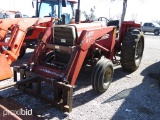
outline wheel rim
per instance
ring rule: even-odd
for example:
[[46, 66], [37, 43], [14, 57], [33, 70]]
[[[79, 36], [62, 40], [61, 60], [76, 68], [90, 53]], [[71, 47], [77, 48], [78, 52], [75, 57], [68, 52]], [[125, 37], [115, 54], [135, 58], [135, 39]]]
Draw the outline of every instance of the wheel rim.
[[139, 40], [139, 42], [137, 44], [135, 56], [136, 63], [139, 63], [141, 59], [143, 51], [143, 44], [142, 40]]
[[159, 33], [159, 31], [155, 31], [155, 35], [158, 35]]
[[112, 69], [111, 67], [108, 67], [106, 70], [104, 77], [104, 85], [107, 86], [109, 85], [112, 77], [112, 72], [113, 74]]

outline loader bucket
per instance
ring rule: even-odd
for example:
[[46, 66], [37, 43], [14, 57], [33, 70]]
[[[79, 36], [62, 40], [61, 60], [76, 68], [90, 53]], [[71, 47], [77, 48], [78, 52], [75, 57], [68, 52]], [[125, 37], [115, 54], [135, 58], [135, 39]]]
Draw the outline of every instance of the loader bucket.
[[8, 63], [6, 57], [6, 55], [2, 54], [0, 56], [0, 80], [2, 80], [12, 77], [13, 75], [12, 71], [9, 64]]

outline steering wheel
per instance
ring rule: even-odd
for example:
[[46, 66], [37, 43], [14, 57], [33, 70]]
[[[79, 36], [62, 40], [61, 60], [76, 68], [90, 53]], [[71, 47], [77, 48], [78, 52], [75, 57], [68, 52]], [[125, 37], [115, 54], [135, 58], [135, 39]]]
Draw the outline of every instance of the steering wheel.
[[106, 26], [107, 24], [110, 20], [105, 17], [100, 17], [99, 16], [98, 21], [103, 21], [104, 18], [106, 22]]

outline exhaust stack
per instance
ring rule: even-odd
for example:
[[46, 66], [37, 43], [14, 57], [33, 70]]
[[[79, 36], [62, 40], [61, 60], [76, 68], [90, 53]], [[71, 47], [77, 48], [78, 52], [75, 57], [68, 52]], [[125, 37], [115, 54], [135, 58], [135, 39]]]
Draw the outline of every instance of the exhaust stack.
[[76, 9], [75, 18], [75, 23], [79, 24], [80, 22], [81, 15], [80, 4], [80, 0], [78, 0], [78, 8]]

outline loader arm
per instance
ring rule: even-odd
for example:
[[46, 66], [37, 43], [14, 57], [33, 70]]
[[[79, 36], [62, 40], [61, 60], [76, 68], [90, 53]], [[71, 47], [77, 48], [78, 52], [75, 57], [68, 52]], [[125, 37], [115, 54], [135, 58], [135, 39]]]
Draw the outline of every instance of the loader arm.
[[26, 42], [26, 47], [29, 48], [38, 42], [37, 39], [38, 38], [40, 38], [43, 34], [46, 28], [47, 27], [51, 27], [53, 24], [54, 26], [54, 24], [50, 22], [51, 23], [47, 22], [43, 21], [45, 22], [43, 22], [40, 24], [38, 25], [43, 27], [39, 27], [38, 30], [36, 27], [32, 27], [28, 30], [24, 40], [25, 44]]
[[[80, 70], [85, 59], [89, 49], [90, 49], [91, 46], [96, 46], [98, 44], [102, 50], [108, 53], [109, 51], [110, 53], [111, 56], [108, 56], [112, 59], [113, 55], [114, 51], [113, 51], [115, 43], [114, 30], [116, 29], [113, 27], [101, 27], [103, 28], [99, 28], [87, 30], [83, 30], [80, 37], [79, 37], [78, 41], [80, 46], [76, 48], [74, 53], [73, 54], [74, 57], [72, 59], [66, 71], [65, 78], [67, 78], [69, 82], [72, 86], [74, 85], [78, 76]], [[107, 35], [105, 34], [110, 33], [111, 39], [104, 39], [105, 43], [106, 44], [110, 44], [112, 47], [109, 48], [105, 47], [105, 50], [103, 50], [102, 44], [99, 44], [96, 40], [101, 37]]]
[[[55, 26], [54, 29], [54, 37], [53, 39], [54, 43], [50, 43], [49, 39], [52, 35], [51, 30], [48, 29], [48, 33], [47, 30], [45, 35], [48, 35], [48, 39], [47, 37], [41, 41], [39, 41], [38, 45], [35, 50], [34, 53], [34, 57], [32, 57], [28, 65], [31, 64], [32, 61], [34, 64], [32, 67], [32, 72], [45, 76], [46, 78], [53, 79], [63, 80], [68, 81], [70, 85], [74, 85], [76, 81], [76, 79], [83, 64], [89, 49], [92, 47], [101, 49], [106, 52], [105, 56], [110, 58], [111, 59], [113, 58], [115, 41], [115, 27], [111, 27], [101, 26], [101, 24], [97, 23], [92, 23], [94, 24], [88, 23], [84, 23], [81, 25], [63, 25]], [[47, 51], [51, 51], [55, 52], [55, 58], [52, 62], [56, 64], [54, 68], [51, 64], [53, 64], [51, 62], [49, 66], [44, 64], [46, 63], [45, 59], [46, 55], [50, 52]], [[105, 34], [109, 34], [110, 36], [109, 38], [105, 38], [98, 41], [97, 40], [103, 36], [107, 35]], [[60, 43], [56, 40], [70, 40], [65, 43], [64, 42]], [[83, 30], [82, 26], [86, 28]], [[64, 59], [63, 56], [67, 56]], [[109, 53], [109, 57], [108, 55], [107, 53]]]
[[[0, 61], [2, 64], [2, 59], [5, 64], [1, 65], [0, 63], [0, 69], [5, 69], [1, 67], [8, 66], [4, 68], [6, 69], [5, 71], [12, 71], [9, 69], [11, 69], [10, 66], [13, 61], [17, 60], [18, 57], [20, 53], [20, 50], [23, 44], [24, 39], [26, 35], [28, 29], [32, 28], [39, 29], [44, 29], [48, 27], [44, 26], [43, 28], [43, 23], [47, 23], [44, 25], [48, 24], [49, 25], [47, 26], [52, 25], [53, 18], [41, 18], [43, 19], [37, 18], [27, 18], [23, 19], [17, 19], [17, 21], [15, 21], [14, 27], [11, 32], [11, 37], [9, 41], [9, 43], [5, 44], [3, 43], [5, 42], [0, 42], [0, 46], [2, 50], [2, 52], [0, 56]], [[5, 73], [1, 71], [0, 74], [0, 80], [8, 78], [12, 76], [11, 72], [10, 73], [10, 75], [4, 75]], [[3, 23], [6, 24], [6, 22], [4, 19], [5, 22], [2, 22], [1, 25], [2, 29], [7, 31], [7, 29]], [[5, 49], [4, 46], [9, 46], [10, 49]], [[16, 23], [17, 22], [19, 23]], [[1, 77], [2, 76], [4, 77]]]
[[0, 41], [3, 41], [6, 35], [7, 33], [8, 35], [8, 29], [11, 27], [13, 26], [11, 25], [18, 24], [19, 21], [23, 19], [21, 18], [15, 18], [11, 19], [9, 18], [5, 18], [7, 19], [0, 20]]

